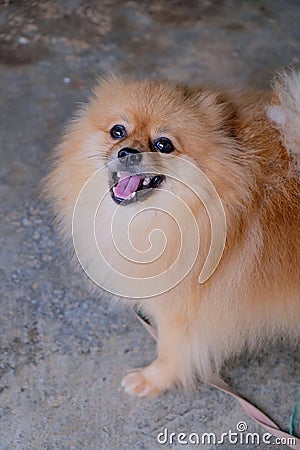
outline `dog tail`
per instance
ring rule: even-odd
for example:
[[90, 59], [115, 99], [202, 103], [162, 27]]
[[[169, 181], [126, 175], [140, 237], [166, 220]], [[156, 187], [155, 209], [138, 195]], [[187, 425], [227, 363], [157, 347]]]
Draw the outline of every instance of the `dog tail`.
[[279, 103], [276, 105], [269, 106], [267, 113], [269, 118], [274, 124], [276, 128], [280, 131], [284, 145], [289, 153], [292, 160], [300, 172], [300, 70], [289, 70], [281, 73], [275, 78], [274, 85], [274, 90]]

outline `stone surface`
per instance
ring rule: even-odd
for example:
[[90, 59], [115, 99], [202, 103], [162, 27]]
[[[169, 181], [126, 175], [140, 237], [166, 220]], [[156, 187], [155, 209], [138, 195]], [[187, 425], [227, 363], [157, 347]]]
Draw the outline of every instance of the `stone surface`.
[[[38, 199], [39, 181], [46, 172], [51, 149], [58, 141], [64, 123], [80, 102], [86, 101], [96, 77], [114, 73], [136, 78], [149, 76], [195, 83], [207, 83], [236, 88], [265, 86], [274, 71], [287, 64], [300, 62], [300, 6], [298, 1], [255, 0], [246, 2], [236, 0], [144, 1], [74, 0], [26, 1], [1, 1], [0, 33], [1, 133], [0, 166], [0, 292], [1, 296], [0, 309], [0, 449], [117, 450], [171, 448], [157, 443], [156, 436], [167, 427], [170, 432], [214, 432], [219, 436], [230, 429], [235, 430], [238, 421], [246, 421], [250, 431], [264, 432], [246, 418], [240, 407], [226, 395], [200, 384], [195, 393], [186, 393], [174, 390], [154, 399], [138, 399], [126, 396], [120, 388], [120, 381], [129, 368], [149, 362], [155, 354], [155, 345], [129, 310], [115, 306], [108, 294], [91, 295], [86, 288], [81, 270], [72, 270], [60, 245], [47, 206]], [[225, 373], [233, 386], [267, 413], [286, 430], [299, 381], [300, 358], [298, 346], [293, 349], [283, 345], [257, 357], [246, 357], [227, 366]], [[255, 444], [248, 449], [266, 448]], [[211, 444], [204, 448], [217, 448]], [[278, 449], [288, 448], [277, 444]]]

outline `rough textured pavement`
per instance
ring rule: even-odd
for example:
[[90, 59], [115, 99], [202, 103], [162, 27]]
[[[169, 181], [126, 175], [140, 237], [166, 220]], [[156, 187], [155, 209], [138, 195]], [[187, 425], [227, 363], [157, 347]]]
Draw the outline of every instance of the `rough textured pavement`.
[[[80, 102], [85, 101], [96, 76], [114, 73], [136, 78], [150, 76], [192, 82], [204, 82], [233, 87], [264, 87], [274, 71], [287, 64], [300, 62], [300, 1], [176, 0], [115, 1], [103, 0], [1, 1], [0, 33], [1, 132], [0, 177], [0, 280], [0, 449], [64, 449], [115, 450], [171, 448], [157, 443], [156, 436], [167, 427], [170, 432], [214, 432], [218, 435], [231, 429], [235, 432], [237, 421], [246, 421], [249, 431], [264, 432], [252, 423], [233, 400], [209, 387], [200, 384], [195, 392], [189, 394], [174, 390], [156, 399], [137, 399], [125, 395], [120, 387], [120, 381], [128, 369], [149, 362], [155, 355], [155, 345], [128, 309], [116, 308], [109, 295], [100, 291], [97, 297], [88, 293], [81, 271], [72, 269], [60, 244], [47, 207], [38, 200], [38, 183], [47, 170], [47, 159], [61, 132], [65, 121]], [[259, 406], [286, 430], [299, 381], [300, 355], [297, 342], [293, 350], [283, 344], [255, 357], [245, 357], [224, 369], [225, 376], [240, 392]], [[235, 444], [235, 448], [263, 449], [269, 447], [264, 444]], [[212, 449], [219, 446], [208, 444], [200, 448]], [[285, 449], [284, 444], [272, 448]], [[196, 448], [191, 444], [182, 448]], [[228, 442], [223, 448], [230, 449]]]

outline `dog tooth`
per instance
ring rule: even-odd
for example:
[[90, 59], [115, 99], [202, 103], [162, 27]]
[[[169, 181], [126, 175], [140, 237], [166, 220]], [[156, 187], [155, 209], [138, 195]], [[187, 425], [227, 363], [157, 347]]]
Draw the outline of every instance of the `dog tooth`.
[[136, 193], [136, 191], [134, 192], [130, 195], [130, 199], [133, 199], [135, 197]]
[[121, 172], [119, 170], [117, 173], [117, 177], [120, 178], [121, 178]]
[[143, 182], [143, 186], [147, 186], [150, 182], [150, 178], [148, 177], [146, 178], [145, 178]]

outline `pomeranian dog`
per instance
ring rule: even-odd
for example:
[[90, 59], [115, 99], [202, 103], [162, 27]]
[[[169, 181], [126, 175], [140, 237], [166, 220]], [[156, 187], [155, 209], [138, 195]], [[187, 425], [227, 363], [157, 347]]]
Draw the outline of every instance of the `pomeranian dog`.
[[[122, 297], [134, 298], [139, 310], [157, 327], [157, 359], [146, 367], [133, 370], [122, 381], [126, 392], [142, 396], [157, 394], [175, 385], [190, 388], [198, 377], [206, 382], [219, 373], [225, 361], [246, 349], [251, 351], [279, 336], [297, 337], [300, 331], [300, 91], [300, 72], [289, 70], [277, 75], [269, 92], [232, 94], [203, 87], [190, 87], [172, 82], [151, 80], [129, 81], [113, 77], [98, 84], [89, 103], [80, 110], [68, 127], [62, 141], [55, 151], [53, 168], [45, 181], [45, 191], [54, 208], [63, 240], [74, 239], [76, 253], [89, 276], [106, 289]], [[226, 233], [219, 240], [219, 249], [204, 277], [203, 270], [212, 247], [212, 243], [225, 229]]]

